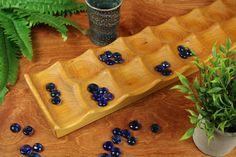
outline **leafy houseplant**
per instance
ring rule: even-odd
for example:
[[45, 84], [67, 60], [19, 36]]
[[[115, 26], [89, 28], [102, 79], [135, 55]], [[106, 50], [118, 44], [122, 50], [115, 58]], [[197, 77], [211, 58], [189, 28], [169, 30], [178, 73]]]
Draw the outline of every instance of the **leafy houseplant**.
[[232, 44], [231, 39], [227, 39], [226, 45], [220, 45], [218, 50], [215, 44], [212, 49], [212, 57], [208, 63], [204, 63], [200, 62], [198, 57], [195, 56], [194, 64], [196, 65], [200, 73], [199, 77], [196, 77], [192, 84], [190, 84], [187, 78], [181, 74], [177, 74], [182, 85], [177, 85], [172, 88], [176, 89], [183, 93], [187, 94], [186, 98], [189, 99], [195, 103], [195, 110], [187, 109], [190, 114], [189, 118], [191, 123], [195, 125], [195, 128], [191, 128], [182, 136], [181, 141], [189, 138], [193, 135], [196, 130], [196, 128], [200, 128], [205, 134], [208, 139], [208, 144], [215, 140], [216, 130], [222, 134], [227, 133], [236, 133], [236, 58], [233, 56], [236, 54], [236, 50], [231, 50]]
[[64, 40], [68, 39], [67, 38], [67, 32], [68, 30], [66, 26], [68, 25], [73, 27], [85, 34], [85, 31], [82, 29], [75, 23], [63, 17], [64, 15], [68, 15], [86, 10], [86, 6], [84, 3], [76, 2], [72, 0], [2, 0], [0, 3], [0, 103], [2, 103], [7, 92], [8, 91], [7, 86], [9, 84], [14, 85], [16, 81], [19, 65], [19, 59], [21, 54], [27, 58], [28, 60], [32, 60], [33, 54], [31, 38], [31, 28], [36, 25], [41, 24], [45, 24], [50, 26], [54, 28], [61, 33]]

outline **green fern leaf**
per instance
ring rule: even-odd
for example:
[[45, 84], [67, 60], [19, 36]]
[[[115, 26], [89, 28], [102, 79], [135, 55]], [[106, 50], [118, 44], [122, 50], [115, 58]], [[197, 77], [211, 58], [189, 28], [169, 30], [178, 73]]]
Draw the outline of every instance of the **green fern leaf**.
[[13, 84], [11, 85], [15, 84], [17, 77], [18, 70], [19, 66], [19, 60], [17, 57], [17, 51], [18, 51], [14, 43], [7, 38], [3, 32], [3, 30], [1, 27], [0, 32], [0, 48], [1, 46], [0, 53], [0, 103], [2, 103], [4, 99], [5, 95], [8, 91], [8, 90], [6, 87], [8, 83]]
[[32, 44], [30, 36], [30, 29], [27, 25], [27, 21], [23, 19], [17, 19], [13, 17], [14, 16], [10, 14], [2, 11], [0, 11], [0, 24], [3, 29], [4, 27], [4, 32], [8, 37], [10, 39], [17, 44], [17, 45], [20, 49], [22, 54], [30, 60], [32, 60], [33, 52], [32, 48]]
[[86, 35], [87, 33], [87, 31], [82, 28], [74, 22], [66, 18], [60, 16], [56, 17], [64, 24], [68, 26], [71, 26], [75, 28], [80, 31], [83, 35]]
[[[67, 34], [68, 30], [62, 21], [61, 18], [53, 16], [54, 15], [44, 14], [35, 12], [31, 12], [33, 13], [28, 14], [27, 21], [28, 21], [30, 25], [35, 25], [40, 24], [42, 23], [50, 26], [54, 28], [59, 32], [61, 33], [64, 40], [68, 39], [67, 38]], [[29, 12], [25, 12], [26, 15]]]
[[86, 6], [85, 4], [80, 2], [76, 2], [72, 0], [0, 0], [0, 7], [3, 8], [13, 8], [28, 9], [32, 11], [35, 11], [43, 13], [52, 14], [58, 14], [62, 15], [75, 13], [77, 12], [81, 12], [86, 10]]

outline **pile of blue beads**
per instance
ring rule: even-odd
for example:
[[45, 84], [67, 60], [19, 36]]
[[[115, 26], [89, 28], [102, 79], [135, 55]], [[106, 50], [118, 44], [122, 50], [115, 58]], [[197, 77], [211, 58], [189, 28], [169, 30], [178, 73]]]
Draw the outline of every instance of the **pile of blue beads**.
[[170, 65], [171, 66], [169, 62], [165, 61], [163, 61], [163, 62], [155, 67], [154, 70], [160, 73], [164, 76], [168, 76], [172, 74], [172, 70], [170, 69]]
[[184, 59], [187, 59], [189, 57], [193, 56], [193, 55], [192, 51], [188, 48], [183, 46], [184, 45], [179, 45], [177, 48], [179, 52], [179, 56]]
[[[27, 136], [30, 136], [34, 134], [34, 130], [31, 126], [27, 126], [23, 128], [23, 134]], [[10, 130], [14, 133], [17, 133], [21, 131], [21, 127], [20, 124], [16, 123], [14, 123], [10, 126]]]
[[98, 106], [103, 107], [108, 105], [108, 101], [110, 101], [114, 99], [114, 95], [110, 92], [109, 91], [108, 89], [104, 87], [100, 88], [97, 84], [93, 83], [92, 83], [88, 85], [87, 90], [92, 94], [92, 98], [95, 102], [96, 100], [98, 104]]
[[[21, 154], [26, 156], [29, 157], [40, 157], [40, 155], [38, 153], [42, 152], [44, 149], [43, 145], [39, 143], [35, 143], [32, 147], [30, 145], [26, 144], [20, 147], [20, 152]], [[23, 128], [23, 134], [27, 136], [30, 136], [34, 134], [34, 130], [31, 126], [27, 126]], [[21, 127], [20, 124], [16, 123], [13, 123], [10, 127], [10, 129], [13, 133], [17, 133], [21, 131]]]
[[107, 64], [108, 65], [120, 64], [124, 63], [124, 59], [123, 59], [121, 54], [119, 52], [115, 52], [113, 53], [110, 51], [105, 51], [103, 54], [99, 55], [99, 60]]
[[[122, 140], [122, 137], [126, 139], [128, 144], [129, 145], [133, 146], [134, 145], [137, 143], [137, 139], [133, 136], [132, 136], [130, 131], [127, 129], [122, 130], [119, 128], [114, 128], [112, 131], [113, 135], [111, 141], [106, 141], [103, 145], [103, 149], [110, 152], [110, 156], [108, 153], [104, 153], [99, 156], [102, 157], [119, 157], [121, 154], [121, 150], [117, 147], [114, 146], [114, 144], [120, 144]], [[140, 130], [141, 128], [141, 124], [136, 120], [133, 121], [129, 123], [129, 127], [133, 130]]]
[[42, 152], [44, 149], [43, 145], [39, 143], [35, 143], [32, 148], [30, 145], [26, 144], [20, 147], [20, 153], [23, 155], [30, 157], [40, 157], [40, 155], [38, 153]]
[[61, 92], [60, 91], [56, 89], [56, 85], [53, 83], [48, 83], [46, 86], [46, 90], [49, 91], [52, 98], [51, 101], [51, 103], [55, 105], [59, 105], [61, 102], [60, 95], [61, 97]]

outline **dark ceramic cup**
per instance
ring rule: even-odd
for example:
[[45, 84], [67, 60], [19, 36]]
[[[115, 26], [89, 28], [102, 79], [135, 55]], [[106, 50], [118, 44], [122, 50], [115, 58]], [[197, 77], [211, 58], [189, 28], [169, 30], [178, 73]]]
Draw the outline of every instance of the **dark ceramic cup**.
[[85, 0], [88, 7], [87, 11], [89, 19], [90, 28], [89, 29], [89, 36], [92, 42], [97, 45], [102, 46], [107, 45], [114, 41], [117, 38], [118, 34], [118, 30], [120, 15], [120, 7], [122, 3], [122, 0]]

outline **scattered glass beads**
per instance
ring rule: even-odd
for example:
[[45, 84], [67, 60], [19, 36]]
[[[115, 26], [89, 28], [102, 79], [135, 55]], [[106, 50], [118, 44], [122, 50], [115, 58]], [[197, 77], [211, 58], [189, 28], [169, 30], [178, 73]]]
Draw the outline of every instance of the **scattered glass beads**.
[[92, 83], [88, 85], [87, 90], [92, 94], [92, 98], [95, 102], [96, 100], [98, 104], [98, 106], [103, 107], [108, 105], [108, 101], [110, 101], [114, 99], [114, 96], [111, 92], [110, 93], [108, 89], [104, 87], [100, 88], [99, 87], [97, 84], [93, 83]]
[[43, 145], [40, 143], [35, 143], [33, 146], [33, 151], [38, 152], [42, 152], [44, 149]]
[[112, 142], [115, 144], [120, 144], [121, 142], [121, 136], [117, 135], [113, 135], [115, 136], [112, 136]]
[[118, 52], [113, 53], [110, 51], [105, 51], [103, 54], [99, 55], [99, 60], [107, 64], [108, 65], [120, 64], [124, 63], [124, 59], [123, 59], [121, 54]]
[[123, 131], [122, 129], [122, 136], [128, 139], [129, 138], [131, 137], [131, 133], [128, 129], [124, 129]]
[[33, 150], [32, 149], [30, 145], [26, 144], [20, 147], [20, 152], [22, 155], [26, 155], [27, 156], [31, 154]]
[[188, 59], [187, 58], [192, 56], [193, 54], [189, 48], [182, 46], [184, 45], [179, 45], [177, 48], [177, 49], [179, 52], [179, 56], [184, 59]]
[[171, 66], [169, 62], [165, 61], [163, 61], [163, 62], [155, 67], [154, 70], [160, 73], [164, 76], [170, 76], [172, 74], [172, 70], [170, 69], [170, 65]]
[[40, 157], [40, 155], [38, 153], [42, 152], [44, 149], [43, 145], [39, 143], [35, 143], [32, 148], [30, 145], [26, 144], [21, 147], [20, 148], [20, 153], [26, 156], [31, 157]]
[[10, 130], [14, 133], [16, 133], [20, 132], [21, 128], [21, 127], [18, 123], [14, 123], [10, 126]]
[[152, 132], [154, 133], [158, 133], [160, 130], [160, 126], [159, 125], [154, 123], [155, 124], [150, 125], [152, 126], [150, 127]]
[[30, 135], [34, 134], [34, 130], [31, 126], [27, 126], [23, 129], [23, 133], [27, 136], [32, 136]]
[[119, 157], [121, 154], [121, 152], [119, 148], [115, 147], [111, 150], [111, 157]]
[[122, 130], [119, 128], [114, 128], [112, 131], [113, 135], [117, 135], [122, 136]]
[[127, 139], [127, 143], [130, 145], [135, 145], [137, 141], [135, 137], [129, 137], [131, 138]]
[[140, 124], [138, 120], [133, 120], [135, 121], [131, 121], [129, 124], [129, 128], [135, 131], [138, 130], [140, 130], [142, 126], [141, 123]]
[[30, 154], [29, 157], [40, 157], [40, 154], [36, 153], [34, 153], [34, 152]]
[[56, 89], [56, 85], [53, 83], [48, 83], [46, 86], [47, 91], [49, 91], [52, 98], [51, 101], [51, 103], [55, 105], [59, 105], [61, 102], [60, 95], [61, 97], [61, 92], [60, 91]]
[[113, 143], [110, 141], [106, 141], [103, 145], [104, 150], [108, 151], [112, 151], [111, 150], [113, 147]]

